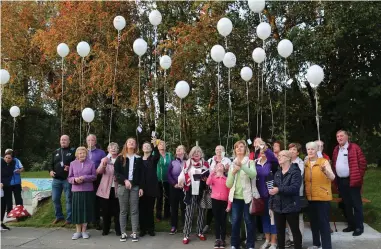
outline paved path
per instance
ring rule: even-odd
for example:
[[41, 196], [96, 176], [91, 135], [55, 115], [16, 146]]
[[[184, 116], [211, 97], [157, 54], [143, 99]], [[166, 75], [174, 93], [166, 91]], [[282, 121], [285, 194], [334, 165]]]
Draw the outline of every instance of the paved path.
[[[91, 238], [87, 240], [82, 239], [75, 241], [71, 240], [73, 231], [62, 228], [50, 229], [24, 228], [13, 227], [11, 231], [5, 231], [1, 232], [1, 249], [46, 249], [102, 249], [115, 248], [134, 249], [144, 249], [148, 248], [163, 249], [212, 249], [214, 240], [210, 239], [204, 242], [199, 241], [193, 236], [189, 245], [183, 245], [181, 242], [183, 235], [179, 234], [172, 236], [166, 233], [159, 233], [154, 237], [147, 237], [141, 238], [139, 242], [135, 243], [128, 241], [125, 243], [119, 242], [119, 238], [113, 233], [107, 236], [101, 236], [101, 231], [90, 230]], [[365, 232], [362, 236], [355, 238], [350, 235], [339, 232], [332, 235], [333, 249], [381, 249], [381, 234], [377, 232], [368, 226], [365, 226]], [[311, 245], [311, 232], [306, 229], [305, 234], [304, 248]], [[256, 248], [258, 249], [263, 242], [256, 242]], [[338, 224], [338, 229], [340, 230], [345, 226], [342, 224]]]

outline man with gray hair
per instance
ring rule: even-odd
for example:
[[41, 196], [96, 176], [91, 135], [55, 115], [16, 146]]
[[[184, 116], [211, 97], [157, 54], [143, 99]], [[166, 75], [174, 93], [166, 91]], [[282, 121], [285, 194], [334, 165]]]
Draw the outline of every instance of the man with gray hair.
[[67, 181], [69, 171], [70, 163], [75, 160], [75, 148], [70, 148], [70, 138], [66, 135], [62, 135], [60, 139], [60, 147], [53, 152], [51, 166], [49, 169], [49, 175], [53, 178], [52, 185], [52, 198], [55, 211], [55, 219], [53, 222], [53, 225], [65, 220], [63, 215], [61, 203], [61, 199], [62, 191], [64, 191], [65, 195], [66, 209], [67, 213], [65, 225], [70, 224], [71, 222], [71, 211], [72, 207], [71, 198], [71, 184]]

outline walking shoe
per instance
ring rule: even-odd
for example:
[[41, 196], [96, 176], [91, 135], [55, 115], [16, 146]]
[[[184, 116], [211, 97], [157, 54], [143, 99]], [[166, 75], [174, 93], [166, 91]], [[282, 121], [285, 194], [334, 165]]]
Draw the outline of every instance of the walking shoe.
[[343, 232], [348, 233], [346, 232], [351, 232], [355, 231], [355, 229], [350, 227], [346, 227], [348, 228], [343, 229]]
[[65, 224], [64, 222], [63, 226], [70, 225], [72, 223], [69, 221], [65, 221]]
[[172, 235], [176, 234], [177, 230], [176, 227], [172, 227], [169, 234]]
[[85, 232], [82, 232], [82, 238], [85, 239], [89, 239], [90, 236], [89, 233]]
[[110, 232], [104, 231], [102, 232], [102, 236], [107, 236], [109, 233]]
[[58, 224], [60, 222], [64, 221], [64, 219], [56, 219], [51, 223], [54, 224]]
[[116, 231], [116, 236], [121, 236], [121, 232], [120, 231]]
[[82, 233], [78, 232], [77, 232], [73, 234], [72, 239], [72, 240], [76, 240], [82, 237]]
[[202, 233], [205, 234], [209, 231], [209, 225], [207, 225], [203, 228]]
[[231, 249], [236, 249], [236, 247], [235, 246], [231, 246]]
[[256, 236], [256, 240], [259, 241], [263, 240], [264, 236], [264, 234], [260, 233]]
[[[144, 237], [146, 235], [146, 231], [140, 231], [139, 235], [140, 237]], [[132, 237], [132, 236], [131, 235], [131, 237]]]
[[189, 244], [190, 241], [188, 237], [184, 237], [183, 242], [182, 240], [183, 244]]
[[220, 247], [220, 249], [224, 249], [226, 247], [226, 243], [225, 240], [221, 240], [220, 243], [219, 249]]
[[294, 247], [294, 242], [290, 240], [287, 240], [285, 243], [285, 248], [289, 248]]
[[362, 235], [363, 231], [360, 229], [356, 229], [353, 233], [352, 235], [354, 236], [358, 236]]
[[312, 246], [311, 246], [306, 249], [322, 249], [322, 247]]
[[128, 237], [126, 233], [122, 233], [120, 239], [121, 242], [126, 242], [127, 241], [127, 237]]
[[1, 223], [1, 230], [12, 230], [10, 228], [3, 223]]
[[205, 241], [206, 239], [206, 237], [202, 234], [198, 234], [197, 236], [201, 241]]
[[96, 230], [102, 230], [102, 226], [101, 226], [100, 222], [96, 222], [95, 224], [94, 222], [94, 226]]
[[155, 236], [155, 234], [156, 236], [155, 231], [150, 231], [147, 233], [151, 236]]
[[139, 240], [139, 239], [136, 233], [134, 233], [130, 236], [132, 237], [132, 242], [138, 242]]
[[266, 249], [270, 247], [270, 242], [266, 240], [264, 244], [261, 244], [263, 245], [259, 248], [262, 249]]
[[271, 249], [277, 249], [277, 245], [275, 244], [270, 244], [272, 245], [268, 248]]
[[215, 240], [214, 248], [220, 248], [221, 241], [217, 239], [218, 240]]

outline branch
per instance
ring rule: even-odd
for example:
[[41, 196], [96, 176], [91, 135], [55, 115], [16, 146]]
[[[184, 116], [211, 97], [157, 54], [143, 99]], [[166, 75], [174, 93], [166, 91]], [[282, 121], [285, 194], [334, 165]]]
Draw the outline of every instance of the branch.
[[278, 42], [280, 39], [280, 37], [278, 29], [276, 25], [275, 19], [276, 19], [274, 15], [270, 15], [272, 14], [270, 13], [268, 8], [266, 7], [268, 6], [266, 6], [263, 12], [264, 12], [264, 14], [267, 18], [269, 20], [269, 24], [271, 25], [273, 33], [273, 38], [277, 40]]

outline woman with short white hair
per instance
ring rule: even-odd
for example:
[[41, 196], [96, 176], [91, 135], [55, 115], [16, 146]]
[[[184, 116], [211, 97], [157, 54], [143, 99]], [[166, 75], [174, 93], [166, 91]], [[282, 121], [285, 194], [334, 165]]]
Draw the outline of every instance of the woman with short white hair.
[[181, 173], [178, 178], [178, 185], [184, 188], [185, 194], [186, 212], [185, 216], [184, 235], [183, 244], [188, 244], [190, 240], [189, 239], [192, 227], [193, 214], [195, 209], [197, 209], [198, 216], [197, 221], [197, 235], [200, 240], [205, 241], [206, 239], [202, 231], [203, 227], [204, 217], [204, 210], [200, 204], [202, 194], [206, 187], [206, 180], [209, 175], [209, 163], [203, 160], [204, 154], [199, 146], [194, 146], [191, 150], [189, 154], [189, 158], [185, 164], [183, 169]]
[[306, 146], [308, 156], [305, 162], [305, 172], [304, 176], [306, 196], [309, 202], [309, 215], [313, 240], [313, 245], [307, 249], [316, 249], [321, 248], [328, 249], [332, 249], [330, 226], [329, 222], [330, 206], [330, 201], [332, 200], [331, 183], [335, 178], [335, 176], [328, 161], [324, 158], [319, 158], [317, 153], [318, 151], [318, 144], [315, 142], [308, 142]]

